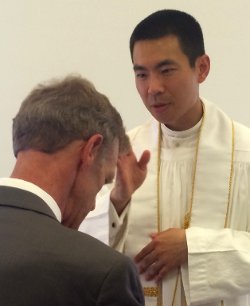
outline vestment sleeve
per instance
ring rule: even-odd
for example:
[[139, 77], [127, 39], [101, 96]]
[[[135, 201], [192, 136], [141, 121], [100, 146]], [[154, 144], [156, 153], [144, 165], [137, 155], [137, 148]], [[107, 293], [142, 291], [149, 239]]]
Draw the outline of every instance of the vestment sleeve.
[[182, 267], [182, 276], [185, 293], [189, 305], [198, 305], [211, 302], [230, 299], [235, 301], [234, 305], [246, 305], [239, 300], [246, 294], [250, 294], [250, 163], [248, 150], [240, 150], [236, 152], [236, 158], [234, 166], [234, 171], [232, 191], [227, 223], [226, 228], [213, 227], [213, 212], [207, 216], [211, 221], [211, 228], [205, 228], [201, 226], [191, 227], [186, 230], [186, 234], [188, 249], [188, 264]]
[[110, 208], [109, 215], [109, 242], [110, 246], [121, 252], [123, 252], [124, 248], [124, 244], [126, 237], [128, 226], [128, 220], [129, 214], [130, 202], [123, 211], [120, 217], [118, 215], [114, 207], [111, 202]]
[[94, 237], [108, 245], [109, 243], [109, 216], [110, 196], [110, 192], [106, 190], [106, 194], [103, 194], [99, 196], [96, 202], [96, 206], [95, 210], [91, 211], [83, 221], [79, 227], [79, 231], [86, 233]]
[[104, 189], [98, 195], [96, 203], [96, 207], [94, 211], [90, 212], [80, 226], [79, 230], [90, 235], [94, 237], [115, 249], [123, 253], [124, 243], [128, 226], [128, 218], [130, 203], [126, 206], [120, 217], [116, 212], [115, 208], [110, 200], [110, 190], [107, 188]]
[[196, 305], [220, 299], [225, 299], [249, 293], [250, 257], [250, 232], [238, 231], [230, 229], [209, 229], [194, 227], [186, 230], [186, 234], [188, 247], [188, 266], [189, 288], [188, 298], [192, 305]]

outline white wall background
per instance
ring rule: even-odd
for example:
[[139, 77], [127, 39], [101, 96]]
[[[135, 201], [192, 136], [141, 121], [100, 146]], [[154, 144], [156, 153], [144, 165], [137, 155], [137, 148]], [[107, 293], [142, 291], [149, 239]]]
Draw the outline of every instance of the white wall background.
[[206, 49], [211, 58], [211, 70], [208, 78], [201, 88], [201, 94], [207, 98], [214, 101], [231, 116], [250, 127], [250, 0], [244, 0], [134, 0], [0, 0], [0, 91], [1, 95], [0, 128], [0, 176], [9, 176], [15, 160], [12, 153], [11, 132], [12, 119], [18, 110], [21, 102], [33, 87], [38, 83], [54, 77], [59, 77], [71, 73], [79, 73], [92, 81], [98, 89], [107, 95], [121, 113], [128, 129], [142, 122], [149, 116], [142, 104], [134, 86], [134, 80], [128, 47], [128, 40], [135, 25], [153, 11], [164, 8], [173, 8], [183, 10], [195, 16], [201, 24], [204, 32]]

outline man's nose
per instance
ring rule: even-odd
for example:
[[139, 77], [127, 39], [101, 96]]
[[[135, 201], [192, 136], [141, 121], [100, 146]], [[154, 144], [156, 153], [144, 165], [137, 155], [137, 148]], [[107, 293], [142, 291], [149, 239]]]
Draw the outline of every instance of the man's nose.
[[160, 76], [155, 75], [151, 75], [149, 78], [148, 89], [148, 94], [153, 95], [155, 95], [163, 92], [164, 90], [164, 85], [162, 80]]

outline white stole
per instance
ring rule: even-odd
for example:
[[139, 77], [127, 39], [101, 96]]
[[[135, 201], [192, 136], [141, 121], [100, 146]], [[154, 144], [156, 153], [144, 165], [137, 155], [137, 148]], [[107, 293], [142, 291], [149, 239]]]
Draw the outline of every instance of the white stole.
[[[196, 178], [190, 226], [197, 226], [213, 228], [223, 228], [225, 220], [228, 202], [229, 182], [231, 169], [232, 155], [232, 123], [231, 119], [215, 106], [204, 100], [206, 115], [204, 119], [203, 128], [200, 140], [196, 172]], [[139, 156], [143, 150], [148, 149], [151, 151], [151, 158], [146, 179], [142, 186], [133, 194], [130, 216], [130, 220], [127, 237], [124, 248], [124, 252], [128, 255], [132, 257], [136, 254], [146, 245], [150, 242], [150, 237], [145, 235], [157, 231], [157, 172], [158, 130], [158, 122], [153, 122], [153, 124], [138, 130], [133, 141], [133, 134], [132, 137], [132, 143], [135, 149], [135, 153]], [[168, 305], [172, 299], [176, 276], [176, 271], [173, 271], [163, 283], [164, 301], [163, 305]], [[155, 287], [155, 281], [146, 281], [141, 277], [142, 285], [146, 287]], [[156, 305], [156, 298], [152, 297], [147, 298], [147, 305]], [[177, 291], [177, 297], [180, 289], [180, 286]]]

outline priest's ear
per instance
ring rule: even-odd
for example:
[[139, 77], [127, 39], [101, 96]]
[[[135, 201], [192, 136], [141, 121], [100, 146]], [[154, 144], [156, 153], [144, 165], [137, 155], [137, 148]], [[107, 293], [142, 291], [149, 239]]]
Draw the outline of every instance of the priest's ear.
[[198, 83], [202, 83], [207, 77], [209, 73], [210, 69], [210, 59], [208, 55], [205, 54], [197, 58], [196, 63], [196, 67], [198, 74]]
[[82, 158], [82, 163], [86, 164], [90, 164], [94, 162], [100, 155], [102, 151], [103, 137], [101, 134], [94, 134], [87, 140], [86, 140], [84, 145], [82, 149], [81, 160]]

